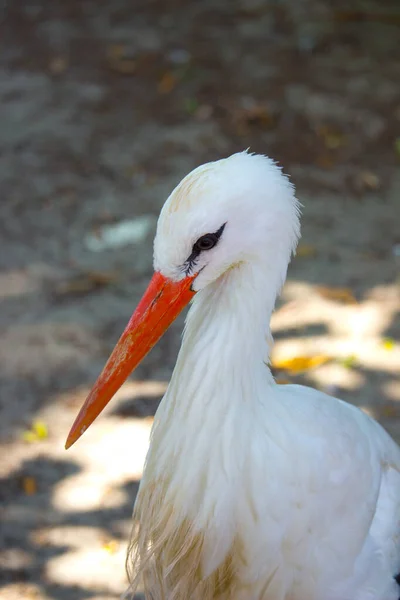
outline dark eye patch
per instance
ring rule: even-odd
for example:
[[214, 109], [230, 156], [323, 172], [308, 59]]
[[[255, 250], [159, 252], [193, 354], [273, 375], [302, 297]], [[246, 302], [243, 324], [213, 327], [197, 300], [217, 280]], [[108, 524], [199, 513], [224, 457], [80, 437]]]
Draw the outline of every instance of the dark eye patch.
[[198, 239], [195, 243], [193, 247], [193, 252], [199, 252], [209, 250], [213, 248], [217, 243], [219, 239], [216, 233], [212, 233], [204, 235]]
[[184, 267], [185, 272], [188, 274], [190, 273], [195, 263], [201, 252], [209, 250], [216, 246], [224, 230], [226, 223], [225, 223], [215, 232], [206, 234], [200, 237], [193, 245], [191, 254], [185, 262]]

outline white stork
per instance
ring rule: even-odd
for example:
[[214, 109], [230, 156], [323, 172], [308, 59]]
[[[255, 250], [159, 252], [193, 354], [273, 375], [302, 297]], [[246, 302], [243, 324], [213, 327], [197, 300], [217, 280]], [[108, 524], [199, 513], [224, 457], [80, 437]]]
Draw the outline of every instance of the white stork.
[[400, 567], [400, 449], [380, 425], [355, 407], [310, 388], [297, 385], [277, 385], [267, 364], [271, 347], [270, 317], [299, 237], [299, 207], [292, 185], [273, 161], [263, 156], [239, 153], [228, 158], [201, 166], [184, 178], [165, 203], [159, 219], [154, 247], [154, 277], [71, 429], [66, 446], [74, 444], [187, 303], [192, 300], [181, 348], [169, 387], [155, 415], [150, 446], [134, 512], [136, 522], [128, 558], [131, 568], [133, 593], [141, 579], [148, 600], [399, 600], [397, 577]]

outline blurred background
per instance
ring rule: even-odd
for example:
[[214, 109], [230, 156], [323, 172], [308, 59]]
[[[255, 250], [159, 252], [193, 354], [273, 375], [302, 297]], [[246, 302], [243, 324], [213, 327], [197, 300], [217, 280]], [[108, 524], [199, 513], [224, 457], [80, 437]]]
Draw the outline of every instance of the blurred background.
[[249, 147], [277, 159], [296, 185], [304, 207], [302, 240], [272, 322], [276, 343], [271, 363], [279, 383], [303, 382], [352, 402], [377, 418], [400, 440], [400, 323], [399, 319], [400, 207], [400, 8], [397, 0], [202, 0], [2, 0], [0, 12], [0, 446], [1, 545], [0, 556], [0, 598], [5, 599], [109, 600], [118, 598], [125, 586], [124, 560], [132, 507], [142, 470], [152, 418], [173, 368], [180, 341], [182, 317], [137, 370], [102, 417], [70, 452], [62, 449], [69, 427], [142, 293], [152, 271], [152, 242], [158, 213], [169, 192], [187, 172], [199, 164]]

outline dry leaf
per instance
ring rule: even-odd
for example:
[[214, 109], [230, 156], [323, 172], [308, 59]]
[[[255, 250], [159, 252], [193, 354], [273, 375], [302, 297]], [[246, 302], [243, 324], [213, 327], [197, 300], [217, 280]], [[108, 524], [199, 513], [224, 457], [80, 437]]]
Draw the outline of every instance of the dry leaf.
[[68, 66], [68, 62], [67, 58], [62, 56], [60, 56], [52, 58], [49, 64], [49, 69], [52, 74], [57, 75], [61, 74], [66, 70]]
[[324, 286], [318, 286], [315, 288], [319, 295], [326, 299], [344, 303], [345, 304], [358, 304], [358, 303], [352, 292], [349, 288], [345, 288]]
[[325, 146], [329, 150], [335, 150], [347, 144], [347, 139], [345, 135], [339, 131], [328, 126], [322, 126], [317, 129], [317, 133], [319, 137], [321, 137]]
[[57, 296], [86, 294], [97, 289], [102, 288], [114, 283], [118, 279], [118, 275], [114, 272], [87, 271], [89, 272], [82, 273], [70, 278], [69, 280], [61, 282], [55, 287], [54, 292]]
[[331, 150], [336, 149], [346, 144], [346, 139], [343, 135], [336, 133], [337, 134], [333, 133], [326, 135], [324, 138], [324, 142], [326, 147]]
[[371, 171], [358, 171], [352, 178], [352, 183], [356, 192], [361, 193], [365, 191], [378, 190], [381, 186], [381, 181], [378, 175]]
[[136, 60], [131, 57], [127, 54], [127, 49], [125, 45], [121, 44], [111, 44], [107, 49], [107, 55], [108, 63], [111, 69], [121, 74], [131, 74], [135, 72], [136, 68]]
[[274, 122], [273, 116], [266, 106], [253, 103], [247, 107], [239, 109], [234, 113], [233, 118], [237, 128], [239, 135], [245, 135], [248, 133], [250, 126], [257, 126], [263, 128], [268, 128], [273, 126]]
[[370, 171], [364, 171], [360, 173], [360, 178], [367, 188], [374, 190], [377, 190], [380, 186], [380, 180], [378, 176], [374, 173]]
[[44, 423], [44, 422], [39, 420], [34, 422], [32, 428], [35, 433], [39, 439], [46, 439], [48, 436], [48, 429], [46, 423]]
[[33, 422], [30, 430], [23, 432], [22, 436], [23, 440], [29, 443], [33, 443], [41, 441], [48, 438], [48, 430], [47, 425], [42, 421], [38, 420]]
[[399, 412], [397, 408], [392, 404], [388, 404], [383, 406], [380, 408], [380, 414], [382, 417], [391, 418], [397, 417], [399, 416]]
[[382, 346], [385, 350], [390, 351], [392, 351], [395, 347], [395, 340], [391, 338], [384, 338], [386, 339], [382, 340]]
[[353, 367], [357, 364], [357, 359], [356, 355], [350, 355], [339, 361], [345, 368], [349, 368], [349, 369]]
[[177, 84], [177, 80], [176, 76], [172, 73], [170, 72], [166, 72], [161, 78], [158, 85], [158, 92], [161, 94], [167, 94], [171, 92], [176, 85]]
[[114, 539], [113, 539], [103, 544], [102, 549], [109, 554], [112, 555], [119, 551], [119, 547], [120, 545], [118, 541]]
[[315, 257], [317, 254], [317, 250], [315, 246], [308, 244], [299, 244], [296, 251], [296, 256], [299, 257], [306, 258], [311, 257]]
[[273, 360], [272, 365], [274, 368], [291, 372], [292, 373], [298, 373], [306, 371], [311, 369], [316, 368], [330, 361], [332, 357], [325, 355], [316, 355], [314, 356], [299, 356], [283, 359]]
[[23, 490], [26, 495], [30, 496], [34, 495], [37, 491], [37, 483], [34, 477], [27, 476], [22, 478], [22, 486]]
[[127, 75], [132, 74], [135, 72], [136, 68], [136, 61], [133, 59], [126, 58], [118, 62], [113, 63], [113, 69], [119, 73]]
[[268, 109], [264, 106], [260, 105], [256, 105], [251, 108], [244, 112], [243, 111], [242, 117], [247, 123], [252, 124], [258, 124], [262, 126], [268, 126], [272, 124], [272, 116]]

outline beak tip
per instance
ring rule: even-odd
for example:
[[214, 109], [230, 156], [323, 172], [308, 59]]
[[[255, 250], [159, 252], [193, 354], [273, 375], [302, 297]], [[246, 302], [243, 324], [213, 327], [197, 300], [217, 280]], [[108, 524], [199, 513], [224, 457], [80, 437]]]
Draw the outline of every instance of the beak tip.
[[71, 434], [69, 434], [65, 443], [65, 450], [68, 450], [75, 442], [77, 440], [73, 438]]
[[74, 445], [84, 432], [86, 428], [82, 428], [80, 432], [75, 424], [74, 424], [69, 433], [66, 440], [65, 445], [65, 450], [67, 450]]
[[87, 410], [87, 406], [91, 404], [91, 395], [90, 393], [74, 422], [68, 434], [65, 444], [65, 450], [68, 450], [71, 446], [75, 444], [79, 438], [80, 438], [97, 415], [88, 418], [88, 415], [84, 412]]

